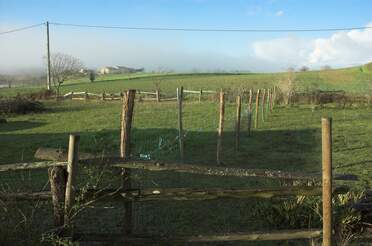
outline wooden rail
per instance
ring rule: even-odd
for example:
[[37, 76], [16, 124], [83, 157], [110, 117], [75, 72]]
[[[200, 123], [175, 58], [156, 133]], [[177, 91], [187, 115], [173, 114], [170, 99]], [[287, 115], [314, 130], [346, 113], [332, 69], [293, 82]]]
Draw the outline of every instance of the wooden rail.
[[184, 242], [189, 243], [216, 242], [239, 241], [262, 241], [285, 240], [305, 239], [318, 238], [322, 236], [322, 231], [319, 229], [304, 229], [300, 230], [280, 230], [264, 231], [246, 232], [228, 233], [209, 235], [185, 236], [166, 236], [144, 235], [138, 235], [134, 234], [124, 238], [121, 234], [111, 234], [89, 233], [84, 234], [82, 233], [78, 233], [74, 234], [74, 240], [104, 242], [121, 241], [146, 244], [151, 243], [164, 243], [167, 245], [170, 243]]
[[[77, 193], [82, 195], [86, 200], [93, 199], [117, 200], [132, 201], [147, 201], [170, 200], [211, 200], [223, 198], [236, 199], [253, 198], [270, 199], [278, 197], [303, 196], [318, 196], [322, 195], [322, 186], [288, 186], [286, 187], [262, 188], [206, 188], [202, 189], [196, 188], [156, 188], [134, 189], [103, 189], [99, 190], [95, 189], [90, 189], [82, 191], [76, 190]], [[15, 200], [19, 201], [26, 200], [48, 200], [52, 198], [52, 192], [48, 191], [42, 191], [44, 192], [24, 193], [26, 192], [12, 193], [0, 192], [0, 199], [5, 200]], [[348, 192], [349, 188], [346, 186], [338, 186], [333, 188], [333, 194], [343, 194]]]

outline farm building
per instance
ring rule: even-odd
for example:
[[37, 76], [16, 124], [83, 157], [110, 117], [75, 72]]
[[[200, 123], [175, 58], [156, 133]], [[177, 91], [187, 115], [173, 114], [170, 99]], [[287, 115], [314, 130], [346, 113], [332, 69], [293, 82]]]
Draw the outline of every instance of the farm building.
[[145, 70], [142, 68], [137, 69], [123, 66], [107, 66], [99, 69], [99, 73], [102, 74], [115, 74], [126, 73], [130, 73], [141, 72]]

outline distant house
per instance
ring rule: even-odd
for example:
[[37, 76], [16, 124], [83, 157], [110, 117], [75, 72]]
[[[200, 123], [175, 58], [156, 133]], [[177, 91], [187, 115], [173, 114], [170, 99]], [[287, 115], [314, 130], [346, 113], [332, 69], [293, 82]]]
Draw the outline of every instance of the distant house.
[[99, 73], [102, 74], [114, 74], [131, 73], [142, 72], [145, 70], [142, 68], [138, 69], [122, 66], [107, 66], [99, 69]]

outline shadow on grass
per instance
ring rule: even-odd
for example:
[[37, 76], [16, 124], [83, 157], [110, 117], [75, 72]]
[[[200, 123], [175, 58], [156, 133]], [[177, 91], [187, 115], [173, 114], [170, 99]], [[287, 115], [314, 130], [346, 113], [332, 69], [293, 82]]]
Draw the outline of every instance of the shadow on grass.
[[[223, 132], [223, 143], [222, 160], [225, 165], [250, 168], [267, 168], [292, 171], [319, 171], [321, 146], [320, 139], [320, 132], [316, 129], [303, 129], [299, 130], [260, 130], [252, 132], [250, 137], [244, 130], [240, 135], [240, 151], [235, 151], [235, 132]], [[134, 128], [132, 132], [132, 139], [131, 143], [133, 159], [179, 161], [178, 134], [177, 129], [142, 129]], [[58, 133], [54, 134], [4, 134], [0, 143], [0, 147], [3, 153], [0, 153], [0, 163], [11, 162], [19, 160], [14, 154], [22, 151], [24, 160], [33, 160], [33, 155], [37, 148], [41, 146], [46, 147], [67, 148], [68, 142], [68, 133]], [[187, 163], [216, 165], [216, 157], [217, 133], [202, 131], [185, 131], [185, 162]], [[104, 130], [96, 132], [81, 132], [80, 148], [82, 151], [99, 153], [103, 151], [117, 154], [119, 150], [120, 134], [118, 130]], [[8, 127], [7, 131], [30, 127], [37, 127], [38, 123], [25, 123], [17, 123], [12, 127]]]
[[[261, 217], [271, 200], [261, 201], [257, 199], [244, 199], [240, 200], [223, 199], [211, 201], [170, 201], [135, 203], [135, 231], [145, 233], [174, 234], [172, 233], [188, 234], [254, 230], [273, 228]], [[224, 150], [222, 158], [226, 166], [235, 166], [251, 168], [267, 168], [303, 171], [307, 169], [314, 169], [319, 171], [320, 165], [317, 161], [320, 157], [318, 136], [320, 131], [314, 130], [281, 131], [267, 131], [262, 130], [253, 132], [250, 137], [243, 131], [241, 135], [241, 148], [237, 153], [234, 149], [234, 132], [225, 132], [223, 139]], [[253, 178], [219, 177], [168, 172], [149, 172], [137, 170], [132, 173], [133, 187], [192, 187], [196, 188], [217, 187], [252, 187], [275, 186], [280, 185], [272, 180], [260, 180]], [[178, 161], [178, 133], [176, 129], [142, 129], [134, 128], [132, 134], [132, 158], [139, 159], [154, 159], [174, 161]], [[68, 133], [58, 133], [54, 134], [4, 134], [5, 141], [0, 141], [0, 163], [16, 161], [20, 158], [21, 152], [25, 161], [32, 161], [35, 150], [40, 146], [62, 148], [66, 149], [68, 145]], [[123, 203], [105, 203], [87, 209], [77, 217], [77, 229], [86, 232], [108, 231], [112, 232], [121, 231], [121, 224], [123, 213]], [[185, 162], [197, 164], [215, 165], [217, 132], [186, 131], [185, 144]], [[105, 130], [96, 132], [81, 132], [80, 151], [97, 153], [103, 149], [109, 152], [117, 153], [119, 148], [119, 130]], [[45, 169], [29, 172], [12, 172], [0, 174], [0, 180], [14, 187], [18, 184], [26, 185], [28, 180], [30, 189], [39, 190], [44, 186], [47, 179], [47, 173]], [[79, 172], [79, 181], [91, 177], [92, 173], [82, 168]], [[115, 185], [116, 178], [120, 178], [119, 174], [108, 173], [108, 184]], [[52, 216], [48, 214], [45, 219], [51, 220]], [[100, 225], [106, 225], [97, 227], [97, 220]]]
[[10, 122], [0, 124], [0, 133], [3, 132], [7, 132], [21, 130], [29, 129], [45, 125], [45, 123], [39, 122], [21, 121], [8, 121]]

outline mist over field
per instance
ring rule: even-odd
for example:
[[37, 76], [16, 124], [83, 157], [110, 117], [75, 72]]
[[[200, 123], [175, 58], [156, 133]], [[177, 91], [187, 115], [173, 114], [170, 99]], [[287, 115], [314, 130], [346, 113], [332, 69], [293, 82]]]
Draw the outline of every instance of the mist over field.
[[[372, 29], [343, 31], [328, 33], [324, 36], [310, 38], [300, 33], [283, 33], [278, 38], [258, 37], [252, 38], [248, 35], [229, 34], [229, 39], [221, 38], [221, 33], [212, 33], [211, 38], [201, 34], [182, 34], [175, 32], [171, 35], [160, 32], [149, 35], [139, 31], [134, 31], [83, 29], [68, 28], [51, 25], [51, 51], [70, 54], [81, 59], [88, 68], [98, 68], [104, 66], [124, 65], [135, 67], [143, 67], [148, 71], [156, 71], [163, 70], [179, 72], [205, 72], [238, 71], [267, 72], [285, 71], [290, 67], [299, 68], [304, 65], [316, 70], [325, 65], [337, 68], [365, 64], [372, 60]], [[19, 33], [3, 36], [0, 40], [0, 73], [17, 73], [31, 71], [45, 71], [45, 63], [42, 59], [46, 52], [46, 43], [45, 26]], [[24, 24], [0, 24], [0, 31], [8, 30]], [[205, 42], [211, 42], [209, 47]]]

